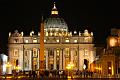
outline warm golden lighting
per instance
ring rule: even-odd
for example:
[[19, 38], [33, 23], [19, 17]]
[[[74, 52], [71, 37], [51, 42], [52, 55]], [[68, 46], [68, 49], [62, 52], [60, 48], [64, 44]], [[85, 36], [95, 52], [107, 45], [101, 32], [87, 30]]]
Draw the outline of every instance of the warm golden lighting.
[[77, 41], [78, 40], [74, 40], [75, 44]]
[[46, 40], [43, 41], [46, 42]]
[[15, 68], [15, 70], [20, 70], [21, 68], [18, 64]]
[[96, 68], [95, 69], [100, 70], [102, 69], [98, 67], [94, 67]]
[[54, 1], [54, 6], [51, 12], [52, 16], [54, 14], [56, 14], [57, 16], [58, 12]]
[[48, 32], [46, 32], [46, 36], [48, 36]]
[[86, 69], [86, 65], [84, 63], [83, 67], [84, 71]]
[[70, 70], [71, 69], [74, 67], [74, 64], [70, 63], [66, 66], [66, 69]]
[[111, 69], [111, 67], [108, 68]]
[[68, 38], [67, 40], [66, 38], [65, 42], [69, 42]]
[[88, 30], [85, 30], [84, 32], [84, 36], [89, 36]]
[[68, 68], [68, 74], [67, 78], [70, 79], [71, 79], [71, 76], [69, 74], [71, 69], [73, 69], [74, 65], [74, 64], [70, 62], [66, 67], [67, 70]]
[[55, 40], [58, 42], [59, 42], [59, 40]]
[[6, 68], [8, 68], [12, 66], [9, 62], [8, 63], [7, 61]]
[[54, 33], [50, 32], [50, 36], [54, 35], [52, 34]]
[[78, 33], [76, 32], [78, 31], [74, 31], [74, 34]]
[[111, 38], [109, 42], [109, 43], [111, 47], [116, 46], [116, 44], [117, 40], [115, 38]]
[[25, 40], [25, 43], [28, 43], [28, 40]]

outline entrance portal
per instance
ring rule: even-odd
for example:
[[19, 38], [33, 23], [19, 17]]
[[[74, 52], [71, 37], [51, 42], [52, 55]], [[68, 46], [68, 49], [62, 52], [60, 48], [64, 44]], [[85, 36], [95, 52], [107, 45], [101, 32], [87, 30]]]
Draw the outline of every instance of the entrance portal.
[[86, 59], [84, 59], [84, 65], [86, 66], [85, 69], [89, 69], [88, 68], [89, 61]]

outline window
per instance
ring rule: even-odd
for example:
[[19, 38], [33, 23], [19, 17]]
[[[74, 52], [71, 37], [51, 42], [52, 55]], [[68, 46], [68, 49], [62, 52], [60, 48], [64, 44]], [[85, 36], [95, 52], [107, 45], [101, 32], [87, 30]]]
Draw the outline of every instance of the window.
[[24, 67], [27, 68], [29, 67], [29, 60], [26, 60], [24, 63]]
[[78, 51], [76, 49], [74, 55], [77, 56]]
[[49, 56], [53, 56], [53, 51], [52, 50], [48, 50], [48, 54]]
[[25, 56], [27, 56], [28, 51], [25, 51]]
[[27, 62], [24, 62], [25, 69], [27, 66]]
[[46, 40], [43, 41], [46, 42]]
[[69, 57], [69, 48], [66, 48], [65, 51], [65, 56], [68, 57]]
[[18, 50], [14, 50], [14, 56], [18, 56]]
[[68, 38], [67, 40], [66, 38], [65, 42], [69, 42]]
[[58, 11], [52, 11], [52, 14], [58, 14]]
[[57, 56], [59, 56], [59, 50], [57, 50]]
[[14, 43], [17, 43], [18, 41], [18, 39], [14, 39]]
[[33, 49], [33, 57], [37, 57], [37, 49]]
[[77, 40], [74, 40], [74, 43], [77, 43]]
[[33, 39], [33, 43], [37, 43], [37, 42], [36, 38], [34, 41]]
[[25, 43], [28, 43], [28, 40], [25, 40]]
[[88, 55], [88, 50], [84, 49], [84, 55]]
[[56, 42], [59, 42], [59, 40], [56, 40]]

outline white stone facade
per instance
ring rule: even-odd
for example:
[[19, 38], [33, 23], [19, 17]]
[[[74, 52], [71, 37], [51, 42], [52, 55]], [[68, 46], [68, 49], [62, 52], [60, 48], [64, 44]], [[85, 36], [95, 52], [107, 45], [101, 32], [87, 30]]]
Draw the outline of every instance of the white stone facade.
[[[78, 70], [83, 70], [83, 65], [85, 64], [88, 66], [86, 67], [89, 71], [90, 68], [90, 64], [95, 60], [95, 48], [93, 42], [93, 32], [89, 33], [86, 29], [83, 33], [74, 31], [74, 33], [70, 32], [68, 32], [68, 28], [67, 25], [64, 20], [60, 18], [57, 15], [59, 14], [52, 14], [50, 15], [55, 15], [55, 18], [51, 17], [45, 20], [44, 38], [44, 42], [45, 62], [45, 69], [48, 70], [65, 70], [67, 65], [70, 63], [73, 63], [74, 65], [73, 69], [75, 70], [80, 69]], [[23, 32], [19, 33], [17, 30], [13, 33], [9, 32], [9, 37], [8, 41], [9, 41], [8, 45], [9, 51], [9, 61], [12, 63], [13, 67], [12, 69], [14, 69], [18, 64], [21, 68], [21, 70], [39, 70], [39, 63], [40, 45], [40, 33], [39, 31], [37, 36], [36, 34], [35, 36], [34, 31], [31, 31], [29, 36], [25, 36]], [[57, 10], [55, 6], [53, 9], [54, 11]], [[87, 60], [87, 65], [85, 61], [85, 60]]]
[[[82, 70], [83, 69], [84, 59], [87, 59], [89, 61], [88, 68], [90, 67], [90, 63], [92, 63], [95, 59], [95, 50], [93, 42], [93, 36], [85, 36], [74, 35], [70, 36], [45, 36], [44, 40], [45, 46], [45, 68], [48, 69], [54, 69], [61, 70], [66, 69], [67, 64], [70, 62], [71, 62], [75, 65], [74, 68], [74, 69], [78, 69]], [[13, 68], [18, 65], [21, 66], [21, 69], [28, 70], [38, 70], [39, 68], [39, 57], [40, 47], [39, 36], [33, 34], [32, 36], [21, 36], [21, 34], [17, 32], [16, 34], [16, 32], [12, 34], [11, 35], [9, 38], [9, 45], [8, 43], [9, 51], [9, 58], [10, 62], [14, 65]], [[16, 65], [16, 60], [18, 60], [18, 62]], [[56, 41], [59, 40], [59, 42]], [[16, 35], [17, 34], [19, 35]]]

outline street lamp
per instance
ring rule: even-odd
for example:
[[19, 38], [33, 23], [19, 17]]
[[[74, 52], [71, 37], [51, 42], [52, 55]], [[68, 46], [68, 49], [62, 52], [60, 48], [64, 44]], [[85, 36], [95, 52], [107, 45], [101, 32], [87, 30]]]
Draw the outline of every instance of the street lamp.
[[16, 67], [15, 65], [15, 70], [18, 72], [21, 68], [18, 64]]
[[11, 71], [11, 67], [12, 65], [8, 62], [7, 61], [6, 68], [6, 72], [7, 74], [11, 74], [12, 72]]
[[74, 66], [74, 64], [70, 63], [66, 66], [66, 69], [68, 69], [68, 78], [71, 78], [70, 74], [69, 76], [70, 71]]

